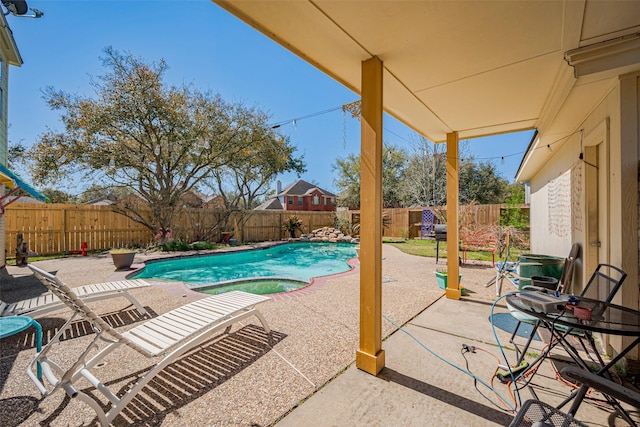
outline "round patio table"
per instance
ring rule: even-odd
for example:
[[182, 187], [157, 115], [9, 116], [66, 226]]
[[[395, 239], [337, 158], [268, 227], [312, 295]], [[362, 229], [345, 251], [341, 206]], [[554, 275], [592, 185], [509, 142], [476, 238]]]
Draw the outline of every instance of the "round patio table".
[[[32, 326], [36, 329], [36, 349], [39, 354], [42, 348], [42, 329], [40, 324], [32, 318], [25, 316], [8, 316], [6, 317], [0, 317], [0, 339], [2, 339], [14, 335], [23, 331]], [[37, 373], [38, 379], [42, 379], [42, 373], [40, 364], [38, 362], [37, 369]]]

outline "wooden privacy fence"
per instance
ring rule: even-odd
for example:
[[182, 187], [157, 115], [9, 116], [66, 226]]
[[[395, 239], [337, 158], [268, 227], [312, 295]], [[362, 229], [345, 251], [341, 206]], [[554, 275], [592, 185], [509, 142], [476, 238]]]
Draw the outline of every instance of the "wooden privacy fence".
[[[383, 228], [383, 236], [390, 237], [394, 237], [413, 238], [420, 237], [420, 232], [422, 217], [422, 210], [427, 209], [434, 211], [436, 218], [446, 219], [446, 206], [431, 206], [429, 207], [405, 208], [397, 208], [383, 209], [384, 214], [389, 220], [389, 225]], [[480, 227], [485, 226], [496, 226], [500, 224], [501, 212], [505, 209], [511, 208], [511, 206], [506, 204], [494, 204], [490, 205], [474, 205], [460, 206], [459, 211], [461, 226], [463, 222]], [[348, 220], [353, 221], [353, 217], [359, 215], [360, 211], [349, 211], [346, 215]], [[529, 206], [525, 206], [519, 209], [524, 209], [528, 210]]]
[[82, 243], [86, 242], [89, 250], [106, 249], [136, 245], [143, 246], [149, 244], [153, 237], [148, 229], [121, 215], [114, 212], [107, 206], [59, 204], [14, 203], [5, 209], [5, 234], [7, 255], [12, 256], [15, 252], [16, 236], [19, 232], [24, 234], [24, 240], [29, 243], [29, 249], [39, 254], [50, 254], [80, 250]]
[[[302, 222], [302, 233], [308, 233], [315, 229], [325, 226], [333, 226], [335, 221], [335, 212], [327, 212], [285, 211], [259, 210], [244, 210], [231, 212], [226, 219], [226, 212], [218, 209], [205, 209], [183, 209], [175, 223], [173, 234], [175, 238], [187, 242], [202, 240], [205, 235], [209, 235], [209, 241], [219, 242], [223, 240], [223, 232], [232, 232], [232, 237], [241, 242], [254, 242], [276, 240], [289, 237], [287, 232], [282, 229], [283, 224], [289, 216], [296, 215]], [[218, 223], [220, 223], [213, 233], [208, 232]]]
[[[7, 255], [12, 257], [15, 252], [17, 234], [22, 232], [25, 241], [29, 243], [29, 249], [39, 254], [52, 254], [80, 250], [83, 242], [87, 243], [88, 250], [104, 250], [113, 248], [137, 246], [146, 247], [154, 242], [154, 235], [145, 227], [114, 211], [108, 206], [57, 204], [13, 203], [5, 210], [5, 238]], [[218, 242], [222, 241], [222, 231], [231, 232], [238, 241], [258, 241], [279, 240], [287, 236], [282, 229], [282, 223], [291, 215], [297, 215], [302, 221], [303, 232], [307, 233], [314, 229], [326, 226], [333, 226], [335, 221], [335, 212], [259, 211], [238, 211], [231, 214], [210, 237], [209, 241]], [[197, 240], [219, 222], [224, 212], [212, 209], [183, 209], [176, 220], [173, 236], [188, 243]]]
[[[79, 250], [85, 241], [89, 250], [104, 250], [113, 248], [136, 246], [146, 247], [154, 242], [154, 236], [147, 228], [114, 211], [108, 206], [57, 204], [13, 203], [5, 209], [5, 236], [7, 255], [15, 255], [16, 235], [22, 232], [30, 250], [40, 254], [52, 254]], [[226, 213], [214, 208], [185, 208], [180, 211], [174, 226], [174, 238], [190, 243], [207, 237], [209, 242], [222, 242], [224, 232], [230, 232], [237, 241], [244, 242], [278, 240], [289, 237], [281, 226], [290, 215], [297, 215], [302, 221], [304, 233], [326, 226], [334, 226], [337, 213], [331, 212], [280, 211], [236, 211], [226, 217]], [[422, 209], [430, 209], [436, 212], [436, 217], [445, 218], [446, 207], [428, 207], [424, 208], [410, 208], [384, 209], [390, 225], [383, 230], [383, 236], [412, 238], [420, 237]], [[502, 210], [511, 207], [507, 205], [471, 205], [460, 207], [460, 218], [479, 226], [494, 226], [499, 224]], [[360, 211], [344, 211], [337, 215], [352, 222]], [[211, 233], [217, 223], [217, 228]]]
[[287, 211], [265, 211], [242, 211], [237, 214], [245, 221], [243, 226], [240, 230], [242, 241], [258, 241], [279, 240], [283, 238], [288, 238], [288, 232], [282, 229], [282, 224], [292, 215], [296, 215], [302, 222], [302, 233], [310, 233], [312, 230], [326, 226], [333, 226], [335, 222], [335, 212], [329, 212]]

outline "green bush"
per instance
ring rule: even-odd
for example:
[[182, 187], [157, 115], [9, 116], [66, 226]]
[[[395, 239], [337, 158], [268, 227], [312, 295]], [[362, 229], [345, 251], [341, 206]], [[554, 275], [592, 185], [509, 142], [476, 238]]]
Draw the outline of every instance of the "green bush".
[[160, 244], [160, 249], [163, 251], [187, 251], [191, 250], [191, 245], [188, 244], [181, 241], [178, 241], [174, 240], [161, 245]]
[[217, 245], [202, 241], [198, 242], [196, 242], [190, 245], [193, 250], [204, 250], [215, 249], [219, 246]]
[[500, 225], [504, 227], [509, 226], [521, 230], [527, 230], [529, 227], [529, 209], [523, 209], [522, 207], [525, 201], [525, 192], [523, 188], [519, 187], [512, 188], [511, 196], [506, 198], [505, 202], [509, 206], [501, 211], [500, 221]]
[[177, 251], [204, 250], [215, 249], [219, 247], [217, 245], [202, 241], [197, 242], [190, 244], [180, 241], [174, 240], [159, 246], [162, 251]]
[[290, 215], [285, 222], [282, 227], [284, 231], [285, 230], [289, 232], [291, 238], [295, 238], [296, 229], [297, 230], [301, 230], [302, 228], [302, 220], [301, 220], [295, 215]]

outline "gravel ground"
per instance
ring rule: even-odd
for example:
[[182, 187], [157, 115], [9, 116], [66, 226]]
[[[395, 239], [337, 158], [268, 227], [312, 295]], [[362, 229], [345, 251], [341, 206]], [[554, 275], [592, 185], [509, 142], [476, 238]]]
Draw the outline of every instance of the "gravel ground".
[[[115, 421], [114, 425], [130, 426], [237, 425], [265, 426], [274, 424], [285, 414], [353, 363], [358, 345], [359, 281], [359, 264], [353, 260], [354, 269], [350, 272], [318, 279], [309, 287], [286, 295], [280, 294], [258, 307], [274, 331], [270, 340], [256, 321], [251, 319], [235, 327], [230, 334], [207, 343], [184, 356], [156, 377]], [[24, 372], [34, 353], [34, 333], [27, 332], [2, 340], [0, 350], [0, 426], [29, 425], [73, 426], [97, 424], [91, 409], [59, 392], [43, 400]], [[408, 255], [389, 245], [383, 245], [383, 313], [399, 325], [405, 323], [444, 295], [435, 282], [435, 259]], [[35, 262], [36, 266], [55, 273], [70, 286], [114, 280], [124, 274], [115, 271], [109, 254]], [[113, 390], [121, 391], [154, 362], [127, 348], [121, 348], [108, 356], [103, 366], [95, 370], [97, 376]], [[161, 314], [203, 296], [186, 288], [183, 284], [154, 281], [152, 287], [133, 290], [132, 294], [153, 314]], [[44, 290], [27, 269], [9, 266], [0, 279], [1, 300], [13, 301], [39, 294]], [[467, 290], [467, 298], [489, 301], [494, 299], [494, 288], [485, 288], [484, 284], [494, 273], [490, 263], [472, 262], [461, 267], [462, 283]], [[140, 323], [144, 319], [123, 299], [116, 298], [95, 303], [94, 308], [122, 332]], [[84, 322], [76, 322], [52, 355], [66, 365], [87, 346], [93, 335]], [[64, 322], [68, 313], [63, 310], [36, 318], [43, 326], [46, 342]], [[393, 333], [393, 326], [383, 321], [383, 336]], [[92, 391], [89, 383], [79, 382], [78, 389]], [[136, 255], [136, 263], [158, 255]], [[445, 261], [441, 260], [438, 268], [445, 268]]]

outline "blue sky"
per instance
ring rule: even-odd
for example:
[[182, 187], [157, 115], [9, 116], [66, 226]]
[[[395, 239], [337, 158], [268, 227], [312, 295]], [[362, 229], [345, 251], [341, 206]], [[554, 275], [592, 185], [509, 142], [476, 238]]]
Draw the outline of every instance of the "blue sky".
[[[221, 95], [228, 101], [240, 101], [269, 113], [273, 123], [290, 122], [280, 128], [303, 155], [307, 164], [307, 171], [302, 177], [332, 191], [336, 191], [332, 166], [336, 158], [359, 152], [360, 129], [358, 120], [343, 116], [340, 110], [314, 115], [359, 99], [357, 95], [207, 0], [177, 1], [112, 1], [108, 0], [46, 1], [28, 0], [28, 5], [43, 11], [45, 15], [40, 20], [6, 16], [24, 62], [22, 67], [11, 67], [9, 73], [9, 141], [30, 147], [48, 128], [62, 131], [57, 112], [49, 110], [42, 97], [42, 89], [49, 86], [79, 95], [92, 95], [91, 77], [104, 74], [100, 59], [106, 46], [129, 52], [150, 62], [165, 59], [170, 67], [166, 75], [167, 83], [178, 85], [188, 83], [201, 90], [210, 90]], [[470, 140], [467, 145], [474, 156], [492, 161], [504, 177], [512, 181], [533, 132]], [[407, 148], [416, 137], [414, 132], [385, 114], [384, 143]], [[59, 189], [76, 194], [82, 190], [82, 185], [70, 185]], [[297, 178], [294, 173], [278, 177], [285, 186]], [[295, 125], [289, 121], [309, 115], [315, 116], [296, 121]]]

